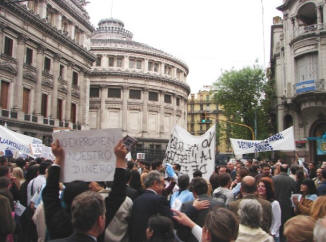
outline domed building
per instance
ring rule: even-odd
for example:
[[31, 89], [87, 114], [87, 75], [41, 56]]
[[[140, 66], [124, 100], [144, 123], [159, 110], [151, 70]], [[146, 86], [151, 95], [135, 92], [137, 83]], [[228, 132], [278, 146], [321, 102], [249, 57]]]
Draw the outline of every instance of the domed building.
[[187, 127], [187, 100], [190, 90], [185, 80], [188, 74], [188, 68], [186, 64], [174, 57], [162, 51], [141, 43], [133, 41], [133, 34], [124, 28], [123, 22], [112, 18], [101, 20], [91, 39], [91, 52], [97, 57], [93, 67], [90, 79], [89, 127], [95, 129], [122, 128], [124, 135], [129, 135], [138, 139], [136, 152], [147, 152], [147, 160], [160, 155], [165, 149], [175, 123], [185, 128]]

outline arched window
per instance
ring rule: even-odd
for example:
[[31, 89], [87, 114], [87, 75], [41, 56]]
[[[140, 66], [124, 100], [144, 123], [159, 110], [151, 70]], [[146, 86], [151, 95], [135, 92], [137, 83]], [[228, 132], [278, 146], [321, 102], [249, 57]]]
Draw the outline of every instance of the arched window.
[[315, 4], [313, 3], [308, 3], [304, 5], [298, 10], [297, 17], [299, 21], [299, 25], [302, 25], [307, 26], [317, 24], [317, 9]]

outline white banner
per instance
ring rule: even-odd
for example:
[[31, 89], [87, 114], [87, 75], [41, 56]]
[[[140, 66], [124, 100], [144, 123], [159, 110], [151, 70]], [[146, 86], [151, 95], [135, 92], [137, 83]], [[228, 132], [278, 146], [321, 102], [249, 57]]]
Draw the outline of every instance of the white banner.
[[114, 174], [116, 157], [115, 159], [114, 148], [118, 141], [122, 139], [122, 134], [121, 129], [107, 129], [103, 130], [73, 131], [65, 131], [53, 133], [54, 140], [58, 139], [65, 152], [64, 172], [61, 178], [63, 182], [69, 182], [77, 180], [88, 181], [112, 181]]
[[24, 155], [33, 156], [31, 149], [31, 145], [34, 144], [42, 144], [42, 140], [33, 137], [21, 134], [13, 131], [5, 127], [0, 125], [0, 150], [8, 150], [13, 151], [11, 152], [18, 155]]
[[176, 163], [181, 165], [181, 174], [188, 174], [191, 178], [194, 171], [199, 170], [203, 173], [204, 178], [208, 179], [213, 172], [215, 167], [215, 146], [216, 142], [215, 140], [216, 132], [215, 125], [209, 129], [206, 133], [201, 136], [193, 136], [180, 126], [176, 125], [173, 131], [169, 142], [167, 148], [165, 156], [164, 163], [168, 163], [172, 164]]
[[253, 153], [263, 152], [276, 150], [291, 151], [295, 150], [295, 144], [293, 126], [289, 128], [268, 138], [264, 140], [252, 140], [234, 139], [230, 138], [231, 144], [235, 155], [240, 155], [244, 154]]

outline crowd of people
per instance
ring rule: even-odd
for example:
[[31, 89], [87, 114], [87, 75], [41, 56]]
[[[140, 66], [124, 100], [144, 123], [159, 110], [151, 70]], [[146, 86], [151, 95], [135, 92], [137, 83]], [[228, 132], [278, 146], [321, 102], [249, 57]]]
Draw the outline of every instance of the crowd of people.
[[326, 163], [321, 164], [283, 161], [231, 160], [226, 164], [218, 165], [207, 181], [199, 170], [195, 171], [190, 179], [189, 174], [182, 174], [180, 164], [173, 164], [173, 171], [167, 172], [167, 166], [163, 166], [162, 161], [156, 161], [149, 165], [143, 161], [126, 161], [127, 149], [121, 140], [115, 147], [116, 165], [113, 181], [94, 181], [90, 182], [78, 181], [62, 184], [60, 180], [60, 173], [64, 172], [65, 154], [58, 141], [52, 143], [52, 150], [55, 157], [54, 161], [39, 159], [32, 160], [0, 158], [0, 242], [42, 242], [46, 241], [65, 242], [92, 242], [96, 241], [115, 242], [178, 242], [182, 241], [223, 242], [231, 241], [242, 242], [286, 241], [291, 242], [326, 242]]

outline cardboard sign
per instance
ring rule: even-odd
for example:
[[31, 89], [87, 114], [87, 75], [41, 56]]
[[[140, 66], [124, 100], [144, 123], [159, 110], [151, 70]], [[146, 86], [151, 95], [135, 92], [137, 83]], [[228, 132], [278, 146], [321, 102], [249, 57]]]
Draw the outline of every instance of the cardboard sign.
[[137, 159], [138, 160], [145, 160], [145, 153], [137, 153], [137, 157], [136, 155]]
[[53, 134], [54, 140], [58, 139], [65, 152], [65, 161], [63, 167], [63, 174], [61, 174], [61, 180], [64, 182], [70, 182], [75, 180], [90, 181], [112, 181], [114, 175], [116, 158], [114, 152], [114, 148], [122, 137], [121, 129], [108, 129], [104, 130], [73, 131], [69, 132], [58, 132]]
[[164, 163], [168, 163], [172, 164], [176, 163], [181, 165], [181, 174], [188, 174], [190, 178], [195, 170], [200, 170], [202, 173], [204, 178], [209, 179], [210, 175], [213, 173], [215, 165], [215, 137], [216, 133], [215, 129], [215, 125], [210, 128], [206, 133], [200, 136], [194, 136], [181, 127], [177, 125], [174, 129], [169, 142], [167, 148], [164, 160]]

